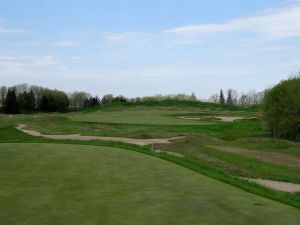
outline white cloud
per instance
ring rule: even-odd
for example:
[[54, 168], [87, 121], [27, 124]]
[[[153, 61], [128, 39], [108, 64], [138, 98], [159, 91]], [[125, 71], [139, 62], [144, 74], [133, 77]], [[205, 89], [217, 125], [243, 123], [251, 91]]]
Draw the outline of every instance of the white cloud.
[[278, 62], [275, 64], [274, 65], [275, 68], [287, 68], [287, 69], [291, 68], [295, 68], [296, 71], [294, 72], [299, 72], [300, 70], [300, 59], [298, 58], [291, 58], [285, 61], [282, 61]]
[[11, 28], [6, 26], [8, 22], [8, 20], [4, 19], [0, 19], [0, 35], [3, 34], [3, 35], [18, 34], [27, 34], [32, 32], [30, 31], [25, 29], [15, 28]]
[[22, 42], [17, 42], [13, 45], [20, 46], [32, 46], [30, 47], [38, 46], [40, 43], [36, 41], [20, 41]]
[[174, 38], [173, 40], [172, 38], [170, 42], [169, 40], [170, 46], [190, 45], [196, 45], [201, 44], [205, 41], [203, 39], [193, 38], [183, 38], [185, 39], [179, 38]]
[[109, 43], [114, 44], [150, 44], [157, 46], [171, 47], [185, 45], [197, 45], [202, 44], [206, 41], [222, 37], [222, 34], [234, 34], [229, 40], [235, 40], [239, 42], [238, 44], [242, 42], [247, 45], [255, 42], [257, 45], [256, 47], [261, 47], [275, 40], [279, 40], [289, 38], [300, 37], [300, 3], [293, 2], [280, 8], [266, 10], [251, 16], [236, 18], [223, 23], [214, 23], [189, 25], [168, 29], [158, 33], [152, 33], [136, 31], [128, 32], [108, 32], [103, 34], [103, 39]]
[[58, 64], [58, 62], [57, 58], [53, 55], [30, 55], [16, 54], [13, 54], [9, 55], [0, 55], [0, 60], [3, 62], [7, 62], [23, 64], [25, 65], [28, 64], [28, 66], [44, 66]]
[[25, 60], [32, 59], [32, 57], [31, 56], [19, 55], [0, 55], [0, 60], [3, 61], [16, 61]]
[[32, 72], [37, 69], [45, 69], [45, 67], [50, 68], [58, 68], [60, 67], [59, 60], [53, 55], [23, 55], [19, 54], [17, 55], [0, 55], [0, 74], [10, 75], [11, 74], [22, 74], [28, 72]]
[[76, 56], [72, 56], [71, 59], [73, 61], [77, 61], [81, 59], [80, 57]]
[[25, 34], [30, 32], [30, 31], [23, 29], [16, 29], [8, 28], [0, 27], [0, 34]]
[[87, 38], [92, 36], [95, 35], [95, 32], [91, 30], [81, 30], [77, 31], [64, 31], [58, 32], [59, 35], [64, 36], [68, 38], [75, 38], [73, 37], [80, 38]]
[[121, 20], [129, 18], [129, 14], [124, 12], [122, 13], [118, 13], [114, 16], [116, 16], [116, 18], [121, 19], [123, 19]]
[[255, 46], [257, 47], [250, 46], [242, 48], [242, 50], [234, 51], [229, 51], [222, 53], [221, 52], [221, 56], [228, 57], [238, 57], [247, 55], [260, 54], [268, 53], [283, 52], [296, 50], [297, 51], [299, 50], [291, 47], [292, 46], [286, 46], [276, 45], [272, 46], [272, 45], [271, 46], [259, 47]]
[[1, 61], [0, 64], [0, 74], [8, 76], [18, 73], [23, 73], [26, 69], [26, 65], [27, 64], [18, 62], [10, 61]]
[[56, 41], [52, 43], [52, 46], [57, 47], [74, 47], [79, 45], [79, 43], [75, 41], [69, 40], [59, 40], [61, 41]]
[[174, 28], [163, 31], [164, 34], [175, 35], [175, 36], [193, 38], [206, 38], [220, 33], [233, 32], [244, 32], [254, 34], [270, 40], [282, 39], [287, 38], [296, 37], [300, 37], [300, 4], [294, 4], [278, 9], [267, 10], [258, 14], [252, 16], [239, 18], [223, 23], [209, 24], [202, 24], [190, 25], [179, 27]]
[[151, 34], [144, 32], [112, 32], [108, 33], [104, 33], [104, 37], [103, 35], [104, 40], [105, 40], [111, 43], [118, 44], [137, 43], [144, 43], [150, 40], [151, 36]]
[[36, 57], [35, 57], [32, 63], [33, 63], [33, 66], [47, 66], [58, 65], [58, 61], [55, 56], [51, 55], [44, 55], [46, 56]]
[[98, 57], [98, 59], [102, 60], [113, 61], [121, 61], [128, 60], [130, 58], [129, 55], [121, 53], [113, 53], [111, 54], [103, 54]]

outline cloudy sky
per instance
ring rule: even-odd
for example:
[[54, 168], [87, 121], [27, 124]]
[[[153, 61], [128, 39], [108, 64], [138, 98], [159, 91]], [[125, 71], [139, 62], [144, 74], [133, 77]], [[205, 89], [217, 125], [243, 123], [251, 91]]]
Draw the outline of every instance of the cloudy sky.
[[35, 84], [68, 91], [81, 90], [100, 95], [107, 93], [122, 94], [130, 97], [150, 95], [157, 93], [166, 94], [170, 93], [195, 92], [199, 98], [205, 98], [221, 89], [233, 88], [239, 91], [254, 89], [260, 91], [285, 78], [300, 71], [300, 1], [273, 0], [150, 0], [35, 0], [0, 0], [0, 84], [9, 86], [20, 83]]

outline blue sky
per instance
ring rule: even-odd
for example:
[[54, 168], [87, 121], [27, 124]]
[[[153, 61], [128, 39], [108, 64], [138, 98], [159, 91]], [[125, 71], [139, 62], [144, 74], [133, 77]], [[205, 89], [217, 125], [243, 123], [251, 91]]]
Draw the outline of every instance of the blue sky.
[[221, 89], [233, 88], [242, 91], [254, 89], [260, 91], [300, 70], [300, 1], [274, 0], [213, 0], [209, 1], [193, 0], [140, 1], [136, 0], [89, 0], [83, 1], [59, 0], [0, 0], [0, 85], [13, 85], [19, 83], [35, 84], [68, 91], [81, 90], [100, 95], [107, 93], [122, 94], [130, 97], [147, 95], [189, 92], [195, 92], [199, 98], [205, 98]]

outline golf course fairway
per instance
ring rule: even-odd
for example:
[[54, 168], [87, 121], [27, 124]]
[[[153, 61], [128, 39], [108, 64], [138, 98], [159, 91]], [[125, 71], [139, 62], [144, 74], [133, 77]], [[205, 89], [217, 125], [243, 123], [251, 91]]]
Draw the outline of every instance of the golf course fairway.
[[133, 109], [131, 110], [107, 111], [103, 111], [99, 110], [90, 112], [77, 113], [73, 113], [68, 116], [71, 120], [76, 121], [94, 122], [109, 123], [131, 124], [135, 124], [160, 125], [212, 125], [216, 123], [209, 121], [187, 120], [179, 118], [181, 116], [176, 116], [176, 114], [182, 114], [190, 112], [188, 111], [183, 111], [161, 110], [147, 110]]
[[242, 225], [246, 224], [283, 225], [293, 225], [300, 224], [300, 216], [299, 209], [255, 195], [202, 175], [180, 166], [151, 156], [127, 150], [114, 148], [83, 145], [59, 144], [12, 144], [8, 143], [0, 145], [0, 224], [7, 225], [67, 225], [118, 225], [122, 224], [135, 225], [186, 225], [195, 225], [199, 224], [214, 225]]

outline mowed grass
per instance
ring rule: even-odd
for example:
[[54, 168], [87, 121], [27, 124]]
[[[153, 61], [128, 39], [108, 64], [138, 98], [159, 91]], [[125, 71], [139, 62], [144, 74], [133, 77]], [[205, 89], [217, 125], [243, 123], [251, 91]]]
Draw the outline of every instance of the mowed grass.
[[[181, 135], [198, 134], [206, 134], [228, 140], [234, 140], [240, 137], [248, 137], [259, 136], [264, 132], [261, 121], [242, 120], [231, 122], [225, 122], [217, 120], [208, 120], [207, 116], [225, 115], [232, 116], [252, 117], [255, 115], [260, 118], [259, 112], [250, 112], [238, 110], [238, 111], [217, 110], [188, 107], [134, 107], [126, 108], [121, 106], [117, 108], [106, 108], [95, 110], [71, 113], [65, 116], [70, 121], [63, 120], [69, 124], [76, 123], [82, 128], [83, 132], [96, 133], [103, 135], [120, 136], [140, 138], [155, 137], [168, 137]], [[203, 115], [203, 120], [190, 120], [179, 118], [185, 115], [196, 115]], [[78, 126], [73, 128], [78, 131]]]
[[[29, 129], [36, 130], [46, 134], [76, 134], [88, 135], [142, 138], [148, 138], [169, 137], [183, 135], [187, 138], [172, 144], [157, 146], [159, 149], [176, 152], [186, 156], [181, 159], [166, 159], [216, 179], [221, 180], [247, 191], [292, 205], [299, 207], [299, 193], [291, 194], [277, 193], [247, 184], [242, 184], [233, 177], [248, 177], [269, 179], [299, 183], [299, 169], [269, 163], [230, 153], [219, 151], [206, 147], [208, 145], [229, 146], [263, 151], [278, 152], [295, 156], [299, 156], [299, 143], [290, 142], [278, 139], [269, 138], [265, 132], [259, 111], [249, 111], [241, 109], [235, 110], [206, 109], [193, 107], [153, 106], [149, 107], [141, 106], [135, 106], [129, 107], [120, 106], [116, 107], [103, 107], [65, 114], [51, 113], [44, 113], [21, 115], [0, 115], [0, 142], [53, 142], [45, 139], [28, 136], [14, 128], [19, 124], [26, 124]], [[177, 124], [177, 120], [186, 121], [177, 117], [182, 116], [203, 116], [209, 116], [220, 115], [254, 117], [259, 118], [254, 120], [240, 120], [232, 122], [208, 121], [188, 121], [193, 123], [198, 122], [200, 124]], [[121, 118], [124, 122], [118, 123], [112, 120], [105, 122], [77, 121], [70, 119], [69, 116], [84, 116], [92, 113], [114, 113], [117, 119]], [[144, 111], [155, 112], [162, 124], [145, 124], [148, 118]], [[126, 148], [121, 144], [91, 142], [86, 144]], [[123, 111], [139, 114], [139, 117], [132, 117], [132, 124], [128, 123]], [[165, 120], [176, 119], [176, 124], [170, 125], [164, 125]], [[80, 144], [80, 142], [62, 141], [59, 143]]]
[[[215, 122], [205, 121], [190, 120], [179, 118], [182, 114], [189, 113], [191, 111], [177, 111], [158, 109], [137, 109], [129, 110], [123, 109], [125, 110], [109, 111], [100, 110], [89, 112], [73, 113], [68, 117], [75, 121], [99, 122], [104, 123], [113, 123], [136, 124], [159, 125], [206, 125], [215, 124]], [[175, 115], [178, 114], [178, 116]]]
[[259, 121], [238, 121], [232, 122], [210, 121], [200, 121], [180, 119], [180, 115], [189, 115], [189, 113], [201, 112], [204, 115], [214, 115], [217, 113], [220, 115], [249, 116], [252, 114], [245, 111], [231, 111], [210, 110], [198, 108], [184, 107], [180, 109], [177, 107], [155, 107], [151, 108], [147, 107], [136, 107], [126, 108], [121, 105], [118, 109], [112, 108], [71, 113], [67, 114], [61, 114], [53, 113], [51, 114], [43, 113], [28, 115], [19, 115], [9, 116], [0, 114], [0, 128], [11, 126], [15, 127], [19, 124], [26, 124], [29, 129], [36, 130], [44, 134], [75, 134], [105, 136], [115, 136], [137, 138], [149, 138], [168, 137], [193, 134], [205, 134], [227, 140], [234, 140], [240, 137], [248, 137], [259, 136], [263, 132], [262, 125]]
[[85, 225], [102, 224], [108, 225], [113, 224], [148, 225], [159, 224], [211, 224], [236, 224], [293, 225], [299, 224], [300, 218], [299, 209], [254, 195], [199, 174], [182, 167], [160, 159], [137, 153], [115, 148], [90, 146], [58, 144], [0, 144], [0, 207], [0, 218], [1, 224], [10, 225], [20, 224], [24, 225], [71, 224]]

